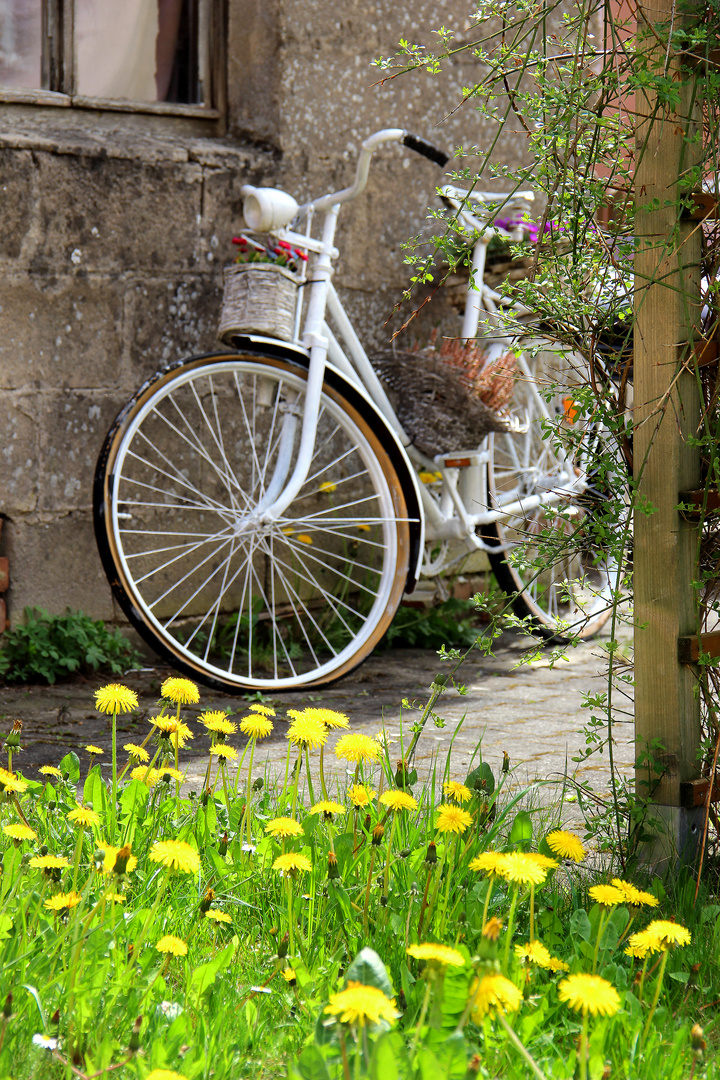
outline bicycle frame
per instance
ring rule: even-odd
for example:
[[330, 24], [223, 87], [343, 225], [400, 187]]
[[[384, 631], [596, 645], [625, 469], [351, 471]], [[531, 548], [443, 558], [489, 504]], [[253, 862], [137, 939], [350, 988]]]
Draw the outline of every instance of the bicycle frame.
[[[284, 417], [276, 468], [265, 495], [249, 520], [267, 522], [278, 519], [296, 496], [307, 477], [312, 456], [323, 382], [327, 366], [334, 368], [374, 405], [404, 454], [423, 513], [420, 560], [414, 577], [419, 577], [425, 539], [433, 541], [462, 540], [467, 552], [491, 549], [477, 532], [482, 526], [505, 521], [544, 506], [557, 505], [582, 492], [586, 485], [568, 459], [567, 472], [553, 478], [552, 489], [531, 495], [506, 494], [502, 507], [490, 509], [487, 476], [490, 455], [487, 437], [479, 448], [463, 449], [431, 459], [420, 452], [403, 429], [332, 284], [333, 261], [339, 255], [334, 242], [340, 204], [355, 198], [365, 188], [371, 155], [382, 142], [401, 142], [407, 133], [400, 128], [377, 132], [364, 141], [353, 186], [300, 207], [295, 220], [306, 218], [304, 234], [287, 225], [270, 229], [272, 235], [315, 256], [299, 291], [295, 328], [296, 343], [310, 359], [299, 448], [294, 466], [291, 459], [298, 418], [290, 408]], [[503, 309], [509, 302], [484, 284], [483, 277], [488, 242], [495, 235], [518, 238], [469, 211], [466, 193], [448, 186], [439, 193], [456, 211], [459, 224], [474, 239], [471, 270], [462, 330], [465, 339], [480, 338], [499, 354], [519, 346], [503, 325]], [[509, 209], [527, 208], [533, 193], [523, 192], [510, 196], [471, 192], [469, 197], [480, 206], [489, 201]], [[518, 350], [519, 375], [533, 385], [538, 411], [550, 421], [551, 414], [536, 385], [524, 355]], [[439, 500], [417, 478], [418, 469], [438, 470], [443, 480]], [[319, 240], [310, 235], [316, 214], [324, 213]], [[521, 439], [528, 431], [516, 419], [513, 431]], [[514, 316], [532, 314], [516, 305], [511, 311]], [[242, 188], [246, 196], [269, 189]], [[305, 291], [309, 293], [303, 321], [302, 312]], [[261, 343], [263, 338], [252, 335], [249, 339]], [[328, 318], [334, 323], [337, 334], [329, 327]]]

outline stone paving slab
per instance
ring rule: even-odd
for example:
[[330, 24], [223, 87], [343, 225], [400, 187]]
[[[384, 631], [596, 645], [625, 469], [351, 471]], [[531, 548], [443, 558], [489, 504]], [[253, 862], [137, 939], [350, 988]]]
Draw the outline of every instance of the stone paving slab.
[[[452, 690], [444, 695], [435, 710], [446, 722], [442, 730], [428, 723], [418, 748], [417, 763], [421, 772], [429, 769], [435, 756], [443, 759], [462, 719], [462, 725], [454, 741], [451, 775], [463, 780], [480, 741], [483, 757], [497, 774], [505, 751], [510, 756], [514, 788], [536, 780], [557, 781], [559, 790], [566, 771], [591, 784], [595, 793], [606, 794], [609, 782], [606, 754], [578, 765], [572, 761], [585, 745], [583, 730], [589, 711], [583, 708], [583, 695], [602, 693], [607, 680], [606, 634], [568, 651], [566, 658], [551, 665], [547, 652], [528, 665], [518, 664], [528, 646], [527, 639], [506, 632], [496, 641], [493, 657], [473, 652], [459, 673], [468, 690], [464, 697]], [[393, 758], [400, 756], [401, 721], [406, 733], [419, 713], [402, 708], [403, 699], [424, 704], [434, 675], [446, 669], [434, 651], [395, 649], [376, 652], [363, 666], [328, 689], [290, 693], [267, 698], [282, 717], [286, 709], [322, 705], [348, 714], [353, 730], [374, 735], [385, 725]], [[14, 758], [13, 766], [31, 778], [40, 764], [56, 764], [68, 748], [76, 749], [86, 772], [90, 758], [83, 748], [88, 742], [110, 750], [110, 724], [93, 709], [93, 691], [109, 680], [94, 676], [51, 687], [0, 687], [0, 732], [8, 732], [12, 719], [22, 719], [24, 752]], [[160, 685], [171, 669], [160, 666], [126, 674], [122, 680], [139, 693], [138, 714], [122, 718], [117, 742], [142, 741], [147, 732], [147, 719], [156, 712]], [[286, 757], [285, 722], [280, 718], [272, 737], [258, 744], [252, 775], [261, 775], [267, 766], [268, 778], [284, 773]], [[186, 788], [200, 789], [206, 769], [206, 737], [196, 728], [196, 738], [181, 755], [181, 764], [187, 771]], [[621, 771], [630, 775], [634, 757], [632, 703], [626, 699], [627, 720], [616, 726], [615, 758]], [[224, 696], [201, 688], [201, 709], [226, 709], [241, 718], [250, 700]], [[331, 735], [326, 752], [326, 775], [343, 779], [347, 764], [337, 761], [332, 751], [337, 735]], [[245, 740], [237, 734], [229, 740], [241, 751]], [[198, 708], [184, 711], [189, 718], [197, 714]]]

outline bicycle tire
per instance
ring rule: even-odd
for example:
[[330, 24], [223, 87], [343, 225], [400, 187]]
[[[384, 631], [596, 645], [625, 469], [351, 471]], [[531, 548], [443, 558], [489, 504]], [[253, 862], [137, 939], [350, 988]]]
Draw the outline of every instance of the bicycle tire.
[[[608, 481], [593, 483], [592, 464], [604, 439], [596, 424], [585, 424], [575, 417], [571, 386], [583, 380], [572, 360], [552, 349], [538, 349], [536, 343], [532, 356], [522, 354], [509, 411], [525, 430], [489, 436], [488, 494], [491, 509], [499, 509], [513, 501], [529, 502], [529, 509], [481, 530], [490, 547], [488, 555], [497, 583], [510, 599], [513, 611], [520, 619], [528, 619], [534, 634], [558, 643], [591, 638], [603, 627], [612, 614], [613, 597], [619, 581], [618, 562], [601, 547], [593, 525], [593, 510], [600, 507]], [[553, 507], [532, 506], [532, 496], [553, 491], [568, 493]], [[576, 449], [565, 450], [551, 429], [564, 427]]]
[[251, 516], [277, 465], [281, 427], [294, 425], [290, 471], [297, 455], [307, 369], [288, 358], [251, 353], [192, 358], [154, 376], [125, 407], [107, 437], [96, 469], [94, 509], [96, 535], [104, 568], [123, 611], [148, 644], [183, 673], [223, 692], [286, 690], [326, 685], [362, 663], [384, 634], [402, 598], [408, 575], [411, 548], [407, 507], [400, 478], [376, 430], [334, 386], [324, 383], [311, 468], [298, 496], [276, 522], [262, 523]]

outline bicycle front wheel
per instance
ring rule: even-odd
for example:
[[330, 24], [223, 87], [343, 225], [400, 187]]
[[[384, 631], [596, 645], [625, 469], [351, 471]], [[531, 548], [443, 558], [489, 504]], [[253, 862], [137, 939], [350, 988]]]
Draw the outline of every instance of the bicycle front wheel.
[[307, 370], [287, 359], [250, 354], [193, 359], [157, 376], [130, 402], [107, 437], [96, 472], [95, 523], [101, 556], [117, 597], [128, 617], [149, 644], [183, 672], [224, 692], [288, 689], [323, 685], [354, 669], [378, 643], [399, 605], [407, 578], [410, 548], [408, 514], [400, 480], [382, 444], [365, 419], [331, 386], [324, 384], [311, 465], [305, 482], [294, 501], [276, 521], [264, 521], [261, 503], [281, 490], [297, 459], [306, 389]]
[[597, 633], [611, 616], [613, 597], [619, 583], [618, 560], [601, 541], [592, 512], [601, 508], [609, 480], [606, 468], [598, 466], [604, 447], [597, 425], [582, 423], [572, 390], [582, 381], [582, 373], [573, 367], [572, 359], [550, 349], [519, 356], [510, 411], [517, 430], [490, 436], [488, 479], [490, 509], [500, 510], [515, 505], [515, 511], [482, 531], [492, 548], [488, 554], [498, 585], [511, 597], [514, 614], [530, 620], [532, 628], [538, 635], [561, 642], [571, 637], [588, 638]]

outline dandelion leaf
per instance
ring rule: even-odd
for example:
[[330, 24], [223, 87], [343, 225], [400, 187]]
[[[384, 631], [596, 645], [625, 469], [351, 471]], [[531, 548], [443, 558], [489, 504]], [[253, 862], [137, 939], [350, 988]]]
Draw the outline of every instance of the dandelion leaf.
[[345, 988], [352, 980], [379, 989], [389, 997], [393, 996], [394, 991], [385, 965], [378, 954], [369, 947], [364, 947], [346, 971], [344, 983]]

